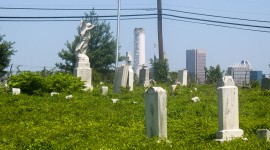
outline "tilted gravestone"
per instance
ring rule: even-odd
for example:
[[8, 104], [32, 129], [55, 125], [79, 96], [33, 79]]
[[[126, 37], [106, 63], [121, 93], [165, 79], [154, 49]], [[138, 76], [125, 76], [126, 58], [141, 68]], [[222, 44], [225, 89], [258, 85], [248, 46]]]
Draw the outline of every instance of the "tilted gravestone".
[[178, 73], [178, 82], [180, 82], [182, 86], [187, 86], [187, 72], [189, 71], [185, 70], [179, 70]]
[[217, 141], [226, 141], [241, 137], [243, 136], [243, 130], [239, 129], [239, 118], [238, 97], [238, 88], [236, 87], [234, 82], [232, 76], [224, 76], [223, 79], [219, 81], [217, 90], [218, 92], [218, 131], [216, 134]]
[[149, 137], [157, 136], [162, 139], [167, 139], [167, 95], [165, 90], [160, 87], [152, 87], [145, 91], [145, 121], [146, 135]]
[[149, 70], [145, 64], [142, 66], [142, 69], [140, 69], [139, 74], [139, 85], [143, 85], [145, 87], [149, 86], [150, 83], [149, 78]]
[[113, 92], [115, 93], [119, 93], [121, 91], [121, 87], [126, 88], [128, 86], [130, 91], [133, 91], [134, 76], [134, 72], [131, 65], [131, 54], [127, 52], [126, 55], [126, 60], [125, 58], [126, 63], [120, 67], [118, 67], [115, 69], [115, 73], [113, 85]]

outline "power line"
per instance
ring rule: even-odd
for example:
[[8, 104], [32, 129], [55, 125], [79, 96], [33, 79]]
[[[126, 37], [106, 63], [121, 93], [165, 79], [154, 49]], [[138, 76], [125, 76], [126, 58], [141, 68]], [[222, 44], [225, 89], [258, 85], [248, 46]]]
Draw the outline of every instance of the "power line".
[[250, 27], [261, 28], [265, 28], [270, 29], [270, 27], [268, 26], [263, 26], [253, 25], [247, 24], [235, 23], [229, 22], [219, 21], [204, 19], [197, 18], [185, 17], [175, 15], [167, 14], [163, 14], [164, 16], [168, 16], [178, 18], [192, 20], [207, 22], [217, 23], [222, 24], [227, 24], [231, 25], [244, 26]]
[[[201, 23], [200, 24], [205, 24], [223, 27], [227, 27], [231, 28], [248, 30], [253, 31], [266, 32], [270, 32], [268, 31], [262, 31], [255, 29], [247, 29], [238, 27], [224, 26], [227, 25], [240, 26], [256, 28], [265, 29], [270, 29], [270, 27], [268, 26], [264, 26], [248, 24], [238, 23], [231, 22], [219, 21], [206, 19], [187, 17], [169, 14], [162, 14], [164, 18], [165, 17], [172, 17], [170, 18], [172, 21], [172, 18], [190, 20], [200, 21]], [[62, 16], [36, 17], [38, 16], [32, 17], [26, 17], [6, 16], [0, 16], [0, 22], [3, 21], [19, 21], [34, 22], [49, 21], [53, 22], [53, 21], [57, 22], [64, 21], [77, 21], [82, 18], [85, 18], [85, 16]], [[131, 14], [129, 15], [121, 15], [121, 20], [125, 20], [144, 19], [155, 19], [157, 14]], [[105, 16], [91, 16], [100, 18], [100, 20], [116, 20], [117, 15], [109, 15]], [[224, 25], [216, 25], [218, 24], [226, 24]], [[216, 24], [211, 24], [211, 23], [215, 23]], [[205, 22], [206, 23], [203, 23], [201, 22]]]
[[236, 29], [244, 30], [251, 31], [255, 31], [259, 32], [270, 33], [270, 31], [258, 30], [243, 28], [228, 26], [220, 25], [216, 24], [212, 24], [199, 22], [189, 21], [177, 19], [167, 18], [168, 17], [163, 17], [164, 19], [177, 21], [184, 22], [192, 23], [196, 24], [200, 24], [213, 26], [222, 27]]
[[[16, 19], [14, 20], [10, 19], [6, 19], [4, 20], [0, 20], [0, 22], [73, 22], [77, 21], [75, 22], [82, 20], [80, 19], [57, 19], [59, 20], [53, 19], [48, 19], [36, 20], [38, 19], [34, 20], [33, 19], [31, 20], [27, 19], [26, 21], [25, 19], [21, 20]], [[158, 17], [143, 17], [145, 18], [139, 17], [134, 17], [130, 18], [123, 18], [119, 19], [124, 21], [127, 20], [142, 20], [155, 19]], [[114, 21], [118, 19], [112, 18], [102, 18], [104, 19], [100, 19], [98, 20], [104, 21], [108, 20], [109, 21]]]
[[[113, 9], [103, 8], [104, 9], [88, 8], [40, 8], [24, 7], [0, 7], [0, 9], [13, 10], [46, 10], [53, 11], [51, 10], [56, 11], [68, 11], [72, 10], [74, 11], [89, 10], [87, 11], [92, 10], [100, 10], [109, 11], [114, 10], [114, 11], [118, 10], [114, 8]], [[129, 11], [136, 10], [140, 10], [153, 11], [157, 9], [155, 8], [128, 8], [124, 9], [120, 9], [123, 10], [131, 10]]]
[[[118, 10], [114, 8], [112, 9], [99, 9], [91, 8], [93, 9], [85, 8], [80, 8], [76, 9], [72, 8], [40, 8], [22, 7], [0, 7], [0, 9], [20, 10], [54, 10], [58, 10], [56, 11], [62, 10], [66, 11], [75, 10], [98, 10], [109, 11], [113, 10], [115, 11]], [[161, 9], [167, 11], [183, 13], [197, 15], [205, 16], [209, 17], [213, 17], [227, 19], [231, 19], [245, 21], [261, 22], [266, 23], [270, 23], [270, 21], [261, 20], [251, 19], [242, 18], [232, 17], [222, 16], [207, 14], [201, 13], [197, 13], [185, 11], [181, 11], [173, 9], [168, 9], [164, 8], [166, 9]], [[125, 8], [127, 9], [122, 9], [120, 10], [132, 11], [137, 10], [154, 11], [157, 9], [155, 8]]]
[[226, 12], [235, 13], [249, 14], [264, 15], [270, 15], [270, 14], [264, 13], [258, 12], [260, 13], [256, 12], [247, 12], [241, 11], [227, 10], [212, 9], [204, 8], [194, 7], [182, 6], [178, 6], [174, 5], [164, 4], [166, 6], [180, 7], [185, 8], [197, 9], [201, 10], [214, 11]]
[[240, 20], [244, 21], [248, 21], [259, 22], [270, 23], [270, 21], [268, 21], [257, 20], [251, 19], [239, 18], [231, 17], [221, 16], [213, 15], [198, 13], [189, 12], [185, 11], [181, 11], [172, 9], [163, 9], [165, 10], [175, 12], [177, 12], [189, 14], [198, 15], [210, 17], [222, 18], [229, 19]]

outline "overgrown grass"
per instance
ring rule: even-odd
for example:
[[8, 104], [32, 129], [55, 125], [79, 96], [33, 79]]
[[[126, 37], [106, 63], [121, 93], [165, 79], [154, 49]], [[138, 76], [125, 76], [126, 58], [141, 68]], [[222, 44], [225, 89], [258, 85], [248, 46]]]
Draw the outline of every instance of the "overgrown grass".
[[[162, 85], [168, 92], [168, 138], [169, 142], [158, 142], [157, 138], [146, 138], [144, 125], [145, 121], [144, 106], [144, 93], [145, 89], [141, 87], [135, 87], [133, 92], [124, 91], [120, 94], [113, 94], [110, 89], [108, 97], [100, 95], [100, 87], [96, 87], [92, 93], [73, 93], [73, 99], [68, 100], [64, 99], [67, 94], [61, 93], [57, 96], [52, 97], [48, 94], [42, 97], [23, 95], [11, 96], [10, 94], [0, 93], [0, 149], [216, 149], [270, 149], [270, 144], [262, 140], [257, 139], [256, 130], [264, 128], [270, 129], [270, 99], [268, 91], [262, 91], [258, 89], [239, 89], [240, 124], [240, 128], [244, 130], [244, 136], [249, 140], [235, 140], [221, 144], [215, 141], [215, 134], [218, 130], [217, 105], [217, 98], [216, 87], [212, 86], [198, 86], [197, 91], [190, 87], [182, 87], [173, 94], [169, 92], [169, 87]], [[194, 103], [190, 100], [194, 96], [200, 97], [200, 102]], [[116, 103], [112, 103], [111, 98], [117, 98], [120, 100]]]

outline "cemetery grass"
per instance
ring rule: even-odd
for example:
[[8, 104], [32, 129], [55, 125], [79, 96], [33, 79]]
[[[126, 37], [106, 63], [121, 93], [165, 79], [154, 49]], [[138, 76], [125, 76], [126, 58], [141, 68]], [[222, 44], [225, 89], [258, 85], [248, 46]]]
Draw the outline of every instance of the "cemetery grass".
[[[134, 87], [134, 92], [123, 89], [121, 94], [113, 94], [111, 90], [107, 96], [100, 95], [100, 87], [96, 87], [92, 93], [84, 92], [73, 93], [73, 99], [68, 100], [64, 97], [69, 93], [62, 93], [52, 97], [48, 93], [41, 96], [31, 96], [22, 94], [13, 96], [8, 93], [0, 93], [0, 149], [207, 149], [270, 149], [270, 144], [264, 140], [257, 140], [256, 129], [270, 129], [270, 92], [257, 89], [243, 89], [239, 88], [239, 107], [240, 129], [244, 129], [244, 137], [248, 140], [238, 139], [228, 142], [221, 143], [215, 141], [215, 134], [218, 130], [217, 105], [217, 93], [215, 86], [204, 85], [198, 87], [196, 92], [193, 87], [185, 87], [177, 88], [175, 93], [167, 92], [167, 107], [168, 141], [159, 141], [157, 137], [151, 138], [146, 137], [144, 125], [145, 121], [144, 104], [144, 93], [145, 89], [141, 87]], [[195, 96], [200, 97], [200, 102], [195, 103], [190, 100]], [[161, 85], [166, 91], [170, 91], [169, 86]], [[112, 103], [111, 98], [119, 99], [118, 103]]]

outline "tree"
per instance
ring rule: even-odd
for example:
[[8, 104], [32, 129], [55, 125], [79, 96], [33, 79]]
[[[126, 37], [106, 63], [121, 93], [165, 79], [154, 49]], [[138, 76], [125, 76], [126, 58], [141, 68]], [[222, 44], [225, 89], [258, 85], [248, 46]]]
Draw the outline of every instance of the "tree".
[[9, 42], [4, 40], [4, 36], [6, 35], [0, 35], [0, 76], [4, 76], [2, 75], [6, 74], [6, 71], [4, 71], [5, 68], [9, 66], [11, 60], [11, 56], [16, 52], [13, 48], [12, 45], [13, 47], [14, 42]]
[[213, 84], [217, 83], [217, 80], [222, 78], [223, 74], [223, 70], [222, 72], [221, 69], [219, 65], [215, 66], [217, 67], [210, 66], [210, 67], [208, 70], [205, 66], [206, 79], [206, 83], [209, 84]]
[[[95, 26], [90, 32], [91, 37], [88, 44], [88, 49], [86, 53], [89, 58], [91, 67], [94, 70], [98, 72], [96, 73], [101, 73], [106, 74], [110, 72], [113, 67], [113, 63], [115, 63], [115, 57], [116, 41], [112, 36], [112, 32], [110, 32], [110, 24], [105, 21], [100, 22], [96, 13], [95, 13], [93, 9], [89, 14], [85, 14], [85, 18], [84, 19], [89, 22]], [[66, 43], [67, 50], [63, 49], [58, 53], [58, 55], [63, 61], [64, 59], [64, 63], [57, 63], [56, 66], [63, 71], [67, 72], [72, 73], [75, 67], [76, 59], [75, 53], [75, 49], [80, 40], [79, 33], [75, 37], [74, 41], [70, 43], [71, 42]]]
[[168, 81], [169, 69], [169, 67], [167, 59], [159, 59], [155, 57], [157, 56], [154, 56], [154, 59], [150, 59], [150, 63], [153, 68], [154, 72], [154, 79], [158, 82], [164, 83]]

